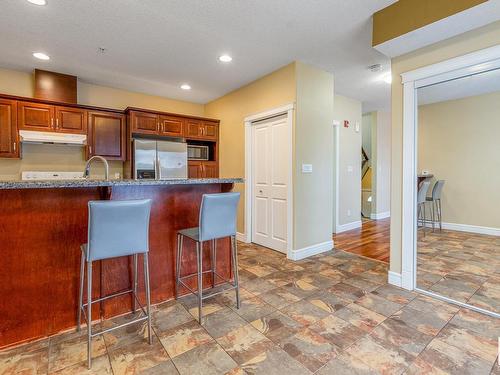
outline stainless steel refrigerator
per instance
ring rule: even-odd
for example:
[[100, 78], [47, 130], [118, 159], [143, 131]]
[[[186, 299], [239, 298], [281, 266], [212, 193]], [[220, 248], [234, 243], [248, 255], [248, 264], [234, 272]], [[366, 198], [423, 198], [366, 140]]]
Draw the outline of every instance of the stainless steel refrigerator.
[[133, 175], [134, 179], [184, 179], [188, 177], [187, 163], [187, 143], [181, 142], [160, 140], [138, 139], [134, 139], [133, 143], [134, 171]]

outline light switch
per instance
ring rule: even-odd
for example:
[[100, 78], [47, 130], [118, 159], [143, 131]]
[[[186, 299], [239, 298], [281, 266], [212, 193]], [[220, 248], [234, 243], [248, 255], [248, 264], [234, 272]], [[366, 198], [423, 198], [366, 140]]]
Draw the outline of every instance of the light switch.
[[340, 126], [340, 121], [338, 120], [334, 120], [333, 122], [333, 126]]
[[302, 164], [302, 173], [312, 173], [313, 168], [312, 164]]
[[355, 132], [359, 133], [360, 131], [360, 124], [361, 123], [357, 122], [355, 124]]
[[352, 173], [353, 171], [353, 167], [352, 166], [348, 166], [347, 168], [347, 172]]

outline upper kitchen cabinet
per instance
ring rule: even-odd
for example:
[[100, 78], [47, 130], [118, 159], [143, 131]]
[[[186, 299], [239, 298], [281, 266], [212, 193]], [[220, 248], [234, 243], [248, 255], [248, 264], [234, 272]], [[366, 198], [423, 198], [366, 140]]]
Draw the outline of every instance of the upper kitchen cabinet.
[[102, 156], [107, 159], [118, 160], [125, 160], [126, 154], [125, 115], [119, 113], [95, 111], [90, 111], [88, 114], [88, 145], [87, 149], [89, 157], [96, 155]]
[[153, 135], [157, 135], [159, 131], [159, 115], [155, 113], [144, 112], [134, 111], [129, 111], [129, 115], [131, 130], [132, 133], [149, 134]]
[[189, 139], [196, 139], [211, 140], [216, 141], [218, 137], [218, 122], [207, 121], [195, 119], [187, 119], [186, 126], [185, 137]]
[[47, 104], [32, 102], [18, 101], [18, 128], [21, 130], [44, 131], [51, 131], [78, 134], [87, 134], [87, 111], [83, 109], [72, 107], [55, 106]]
[[55, 107], [55, 130], [59, 132], [71, 133], [76, 134], [87, 134], [87, 111], [82, 109], [69, 107], [61, 107], [57, 106], [59, 107]]
[[55, 125], [54, 118], [55, 110], [54, 106], [39, 103], [25, 102], [20, 101], [17, 105], [18, 107], [18, 128], [21, 130], [46, 131], [53, 131]]
[[0, 99], [0, 157], [5, 158], [19, 158], [19, 151], [17, 129], [17, 110], [16, 112], [17, 102], [13, 100]]
[[184, 137], [185, 120], [184, 118], [172, 116], [160, 115], [159, 120], [160, 118], [160, 127], [159, 131], [160, 135], [176, 137]]

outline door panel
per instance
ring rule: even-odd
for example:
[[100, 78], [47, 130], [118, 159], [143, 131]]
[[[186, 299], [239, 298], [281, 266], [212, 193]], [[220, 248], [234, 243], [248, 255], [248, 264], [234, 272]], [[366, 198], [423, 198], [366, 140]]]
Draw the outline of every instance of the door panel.
[[121, 114], [108, 112], [88, 112], [89, 134], [89, 156], [98, 155], [102, 156], [108, 159], [121, 160], [125, 160], [125, 116]]
[[17, 133], [17, 105], [16, 101], [10, 100], [0, 99], [0, 157], [5, 158], [19, 158], [19, 149]]
[[159, 120], [158, 115], [150, 113], [142, 112], [137, 112], [134, 111], [130, 112], [131, 120], [131, 124], [132, 132], [146, 134], [157, 134], [159, 130]]
[[24, 102], [18, 102], [18, 127], [22, 130], [45, 131], [55, 131], [54, 116], [54, 107], [49, 105], [36, 103]]
[[160, 133], [161, 135], [177, 137], [183, 137], [184, 133], [184, 124], [185, 120], [183, 118], [171, 116], [166, 116], [160, 115]]
[[283, 252], [287, 251], [288, 205], [288, 191], [289, 167], [288, 163], [289, 151], [289, 135], [286, 116], [282, 116], [257, 123], [252, 126], [252, 153], [253, 157], [252, 168], [253, 175], [252, 234], [252, 242]]
[[55, 127], [58, 132], [70, 133], [79, 134], [87, 134], [87, 111], [80, 109], [76, 108], [64, 107], [56, 107], [56, 122]]

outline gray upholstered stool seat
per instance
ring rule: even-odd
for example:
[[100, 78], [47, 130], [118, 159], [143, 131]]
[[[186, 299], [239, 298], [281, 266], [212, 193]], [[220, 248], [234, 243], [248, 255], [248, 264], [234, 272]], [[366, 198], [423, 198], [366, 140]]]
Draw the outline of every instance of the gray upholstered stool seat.
[[[240, 197], [240, 193], [223, 193], [219, 194], [207, 194], [203, 195], [199, 217], [199, 227], [183, 229], [178, 231], [177, 240], [176, 274], [175, 295], [178, 299], [179, 285], [183, 286], [198, 297], [199, 322], [202, 324], [203, 312], [202, 314], [203, 300], [224, 292], [234, 289], [236, 294], [236, 304], [238, 309], [240, 305], [238, 275], [237, 249], [236, 240], [236, 221], [237, 207]], [[217, 239], [220, 239], [230, 237], [231, 241], [231, 260], [234, 277], [234, 282], [225, 279], [217, 273], [216, 267], [217, 247]], [[190, 239], [196, 242], [196, 249], [197, 269], [196, 273], [181, 276], [183, 246], [183, 242], [185, 237]], [[203, 272], [203, 244], [206, 242], [211, 242], [211, 269]], [[212, 290], [204, 294], [203, 287], [202, 276], [207, 273], [212, 273]], [[184, 283], [184, 280], [197, 276], [197, 292]], [[214, 290], [217, 278], [230, 285], [230, 288], [223, 289], [219, 291]]]
[[[149, 343], [152, 344], [150, 301], [149, 268], [148, 262], [149, 242], [149, 224], [151, 204], [151, 199], [144, 200], [112, 201], [91, 201], [87, 204], [89, 208], [88, 231], [88, 242], [80, 246], [81, 252], [81, 262], [78, 319], [78, 331], [81, 327], [82, 313], [87, 325], [87, 348], [88, 368], [91, 369], [92, 338], [110, 331], [119, 328], [135, 323], [148, 320], [148, 333]], [[92, 262], [100, 260], [125, 256], [133, 256], [133, 279], [131, 289], [95, 299], [92, 298]], [[93, 332], [91, 323], [92, 309], [93, 304], [115, 297], [123, 295], [131, 292], [133, 299], [133, 312], [137, 310], [138, 304], [143, 315], [137, 318], [101, 331]], [[143, 254], [144, 279], [146, 292], [146, 308], [142, 306], [137, 296], [137, 262], [139, 254]], [[83, 302], [84, 290], [84, 281], [85, 267], [87, 271], [87, 303]]]
[[195, 241], [198, 241], [199, 239], [199, 229], [198, 227], [194, 227], [194, 228], [185, 229], [183, 230], [179, 230], [178, 233], [186, 237], [190, 238]]
[[431, 205], [432, 226], [434, 231], [436, 221], [439, 225], [440, 232], [442, 229], [442, 212], [441, 199], [442, 191], [446, 180], [438, 180], [433, 187], [432, 192], [430, 197], [426, 197], [426, 201], [430, 203]]

